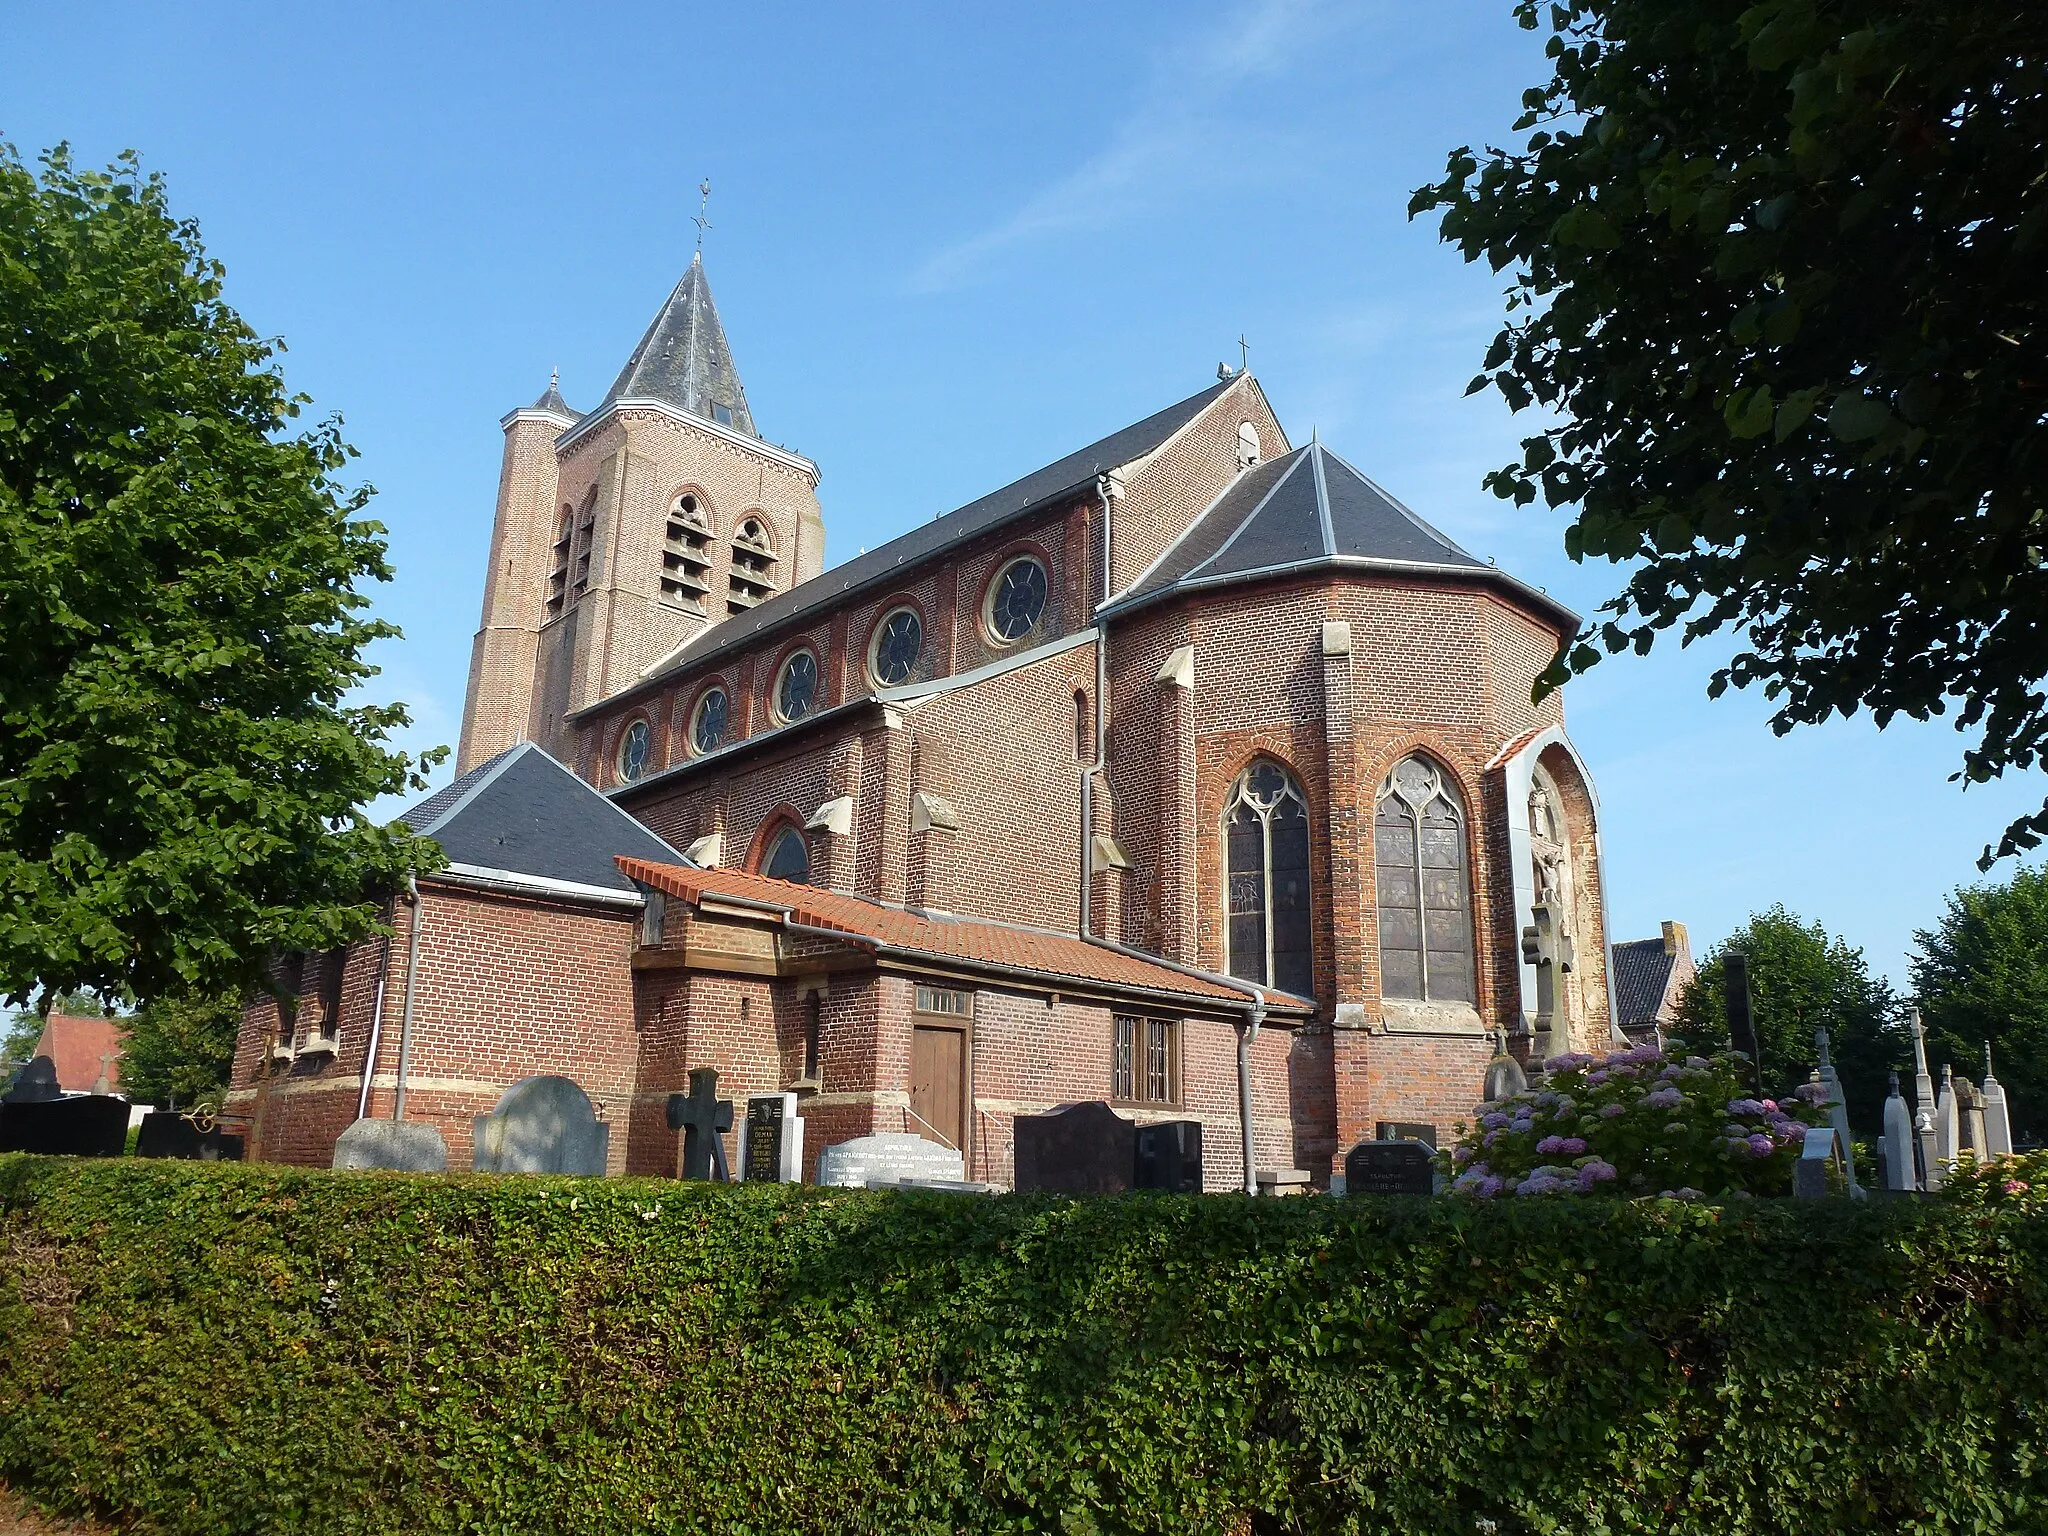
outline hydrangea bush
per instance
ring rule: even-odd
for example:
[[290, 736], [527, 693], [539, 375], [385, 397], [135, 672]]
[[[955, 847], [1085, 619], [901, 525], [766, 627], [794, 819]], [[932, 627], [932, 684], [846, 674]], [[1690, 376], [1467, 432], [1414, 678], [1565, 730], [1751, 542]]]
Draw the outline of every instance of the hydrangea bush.
[[1738, 1055], [1687, 1056], [1680, 1040], [1661, 1048], [1651, 1043], [1602, 1057], [1577, 1054], [1552, 1058], [1543, 1077], [1525, 1092], [1477, 1108], [1478, 1122], [1449, 1152], [1453, 1192], [1477, 1198], [1555, 1195], [1662, 1196], [1689, 1199], [1788, 1194], [1806, 1129], [1827, 1119], [1821, 1086], [1810, 1083], [1785, 1102], [1751, 1096], [1749, 1063]]

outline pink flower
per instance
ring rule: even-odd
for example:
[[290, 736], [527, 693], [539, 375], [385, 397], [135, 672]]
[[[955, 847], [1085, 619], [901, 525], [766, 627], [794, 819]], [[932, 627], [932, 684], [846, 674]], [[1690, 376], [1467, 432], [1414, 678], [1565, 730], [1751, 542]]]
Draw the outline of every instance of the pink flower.
[[2027, 1182], [2016, 1179], [2007, 1179], [2003, 1185], [2004, 1193], [2011, 1195], [2015, 1195], [2027, 1192], [2031, 1188]]
[[1777, 1149], [1771, 1137], [1758, 1132], [1748, 1138], [1748, 1145], [1753, 1154], [1759, 1158], [1769, 1156]]

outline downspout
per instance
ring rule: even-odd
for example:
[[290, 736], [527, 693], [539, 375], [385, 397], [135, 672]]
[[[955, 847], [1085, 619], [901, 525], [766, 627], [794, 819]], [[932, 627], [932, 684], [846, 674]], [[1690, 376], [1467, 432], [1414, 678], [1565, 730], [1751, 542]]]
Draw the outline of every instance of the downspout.
[[407, 884], [413, 915], [409, 944], [404, 1002], [402, 1011], [400, 1044], [393, 1120], [404, 1120], [411, 1038], [416, 996], [417, 966], [423, 923], [423, 904], [415, 876], [409, 875]]
[[[1094, 693], [1093, 760], [1080, 765], [1080, 849], [1078, 935], [1084, 939], [1091, 938], [1093, 811], [1093, 782], [1106, 766], [1107, 685], [1108, 675], [1108, 632], [1098, 613], [1095, 618], [1096, 638], [1096, 683]], [[1101, 571], [1101, 605], [1106, 605], [1112, 595], [1112, 475], [1098, 475], [1095, 488], [1102, 508]]]
[[391, 951], [391, 935], [388, 928], [384, 936], [367, 1051], [362, 1071], [357, 1119], [366, 1119], [368, 1099], [381, 1040], [381, 1025]]

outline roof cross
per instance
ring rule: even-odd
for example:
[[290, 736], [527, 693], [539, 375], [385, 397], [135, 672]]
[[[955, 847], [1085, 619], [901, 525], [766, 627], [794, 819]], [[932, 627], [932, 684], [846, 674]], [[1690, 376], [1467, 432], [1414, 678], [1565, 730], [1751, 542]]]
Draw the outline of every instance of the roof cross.
[[712, 226], [708, 218], [708, 200], [711, 190], [708, 178], [699, 182], [700, 199], [700, 212], [691, 219], [698, 226], [697, 242], [697, 250], [701, 252], [704, 234]]
[[1241, 351], [1241, 361], [1240, 374], [1248, 371], [1248, 342], [1242, 331], [1239, 340]]

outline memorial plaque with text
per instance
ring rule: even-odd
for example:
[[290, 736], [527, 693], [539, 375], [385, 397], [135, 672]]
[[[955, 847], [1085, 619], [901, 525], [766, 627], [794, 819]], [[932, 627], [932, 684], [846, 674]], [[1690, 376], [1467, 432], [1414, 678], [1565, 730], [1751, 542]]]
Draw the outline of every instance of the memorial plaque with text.
[[1351, 1195], [1431, 1195], [1434, 1191], [1433, 1153], [1428, 1146], [1416, 1140], [1361, 1142], [1346, 1157], [1346, 1194]]

